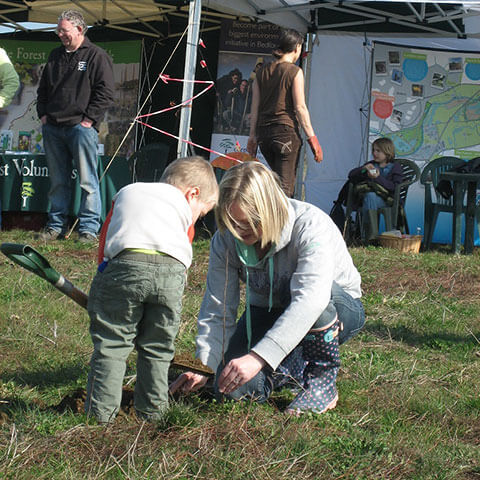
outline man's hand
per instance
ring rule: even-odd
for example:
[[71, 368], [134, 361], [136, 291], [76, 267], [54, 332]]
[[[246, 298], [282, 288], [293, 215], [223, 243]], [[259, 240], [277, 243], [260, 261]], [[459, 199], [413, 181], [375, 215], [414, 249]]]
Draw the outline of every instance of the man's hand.
[[179, 376], [176, 380], [169, 385], [169, 391], [172, 395], [178, 390], [185, 394], [196, 391], [203, 387], [208, 381], [208, 377], [203, 375], [191, 372], [185, 372]]
[[40, 120], [43, 125], [47, 123], [47, 115], [43, 115], [40, 119]]
[[230, 361], [223, 370], [218, 380], [218, 385], [220, 393], [228, 394], [249, 381], [259, 373], [266, 363], [261, 357], [254, 352], [250, 352], [250, 353], [239, 358]]
[[87, 118], [84, 118], [81, 122], [80, 124], [84, 127], [87, 128], [91, 128], [93, 124], [93, 122]]

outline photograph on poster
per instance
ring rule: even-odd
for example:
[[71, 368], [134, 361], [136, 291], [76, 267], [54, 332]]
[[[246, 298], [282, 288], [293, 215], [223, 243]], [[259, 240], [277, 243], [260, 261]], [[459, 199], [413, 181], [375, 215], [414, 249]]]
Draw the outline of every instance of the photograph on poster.
[[400, 52], [398, 51], [389, 51], [388, 53], [389, 61], [390, 65], [400, 65]]
[[453, 57], [449, 59], [449, 71], [452, 72], [459, 72], [463, 71], [462, 57]]
[[376, 62], [375, 63], [375, 71], [376, 75], [386, 75], [387, 73], [387, 69], [386, 62], [384, 61], [378, 61]]
[[419, 97], [423, 97], [423, 85], [419, 84], [412, 84], [412, 96]]
[[393, 69], [392, 72], [392, 74], [391, 81], [396, 84], [401, 85], [402, 83], [403, 77], [403, 73], [402, 71], [397, 69]]
[[442, 89], [444, 88], [445, 76], [444, 74], [437, 73], [433, 73], [431, 86], [434, 88]]
[[216, 81], [216, 105], [214, 119], [214, 133], [225, 133], [237, 135], [249, 135], [252, 94], [252, 87], [256, 72], [265, 61], [273, 61], [270, 55], [233, 52], [223, 52], [219, 57], [218, 72], [218, 77]]
[[400, 124], [402, 119], [403, 113], [402, 111], [395, 109], [394, 109], [391, 117], [394, 122]]

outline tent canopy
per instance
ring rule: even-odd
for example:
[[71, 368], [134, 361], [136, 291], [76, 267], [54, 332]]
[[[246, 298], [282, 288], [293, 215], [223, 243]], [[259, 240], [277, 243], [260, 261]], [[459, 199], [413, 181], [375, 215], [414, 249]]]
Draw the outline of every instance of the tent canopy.
[[[202, 30], [219, 29], [222, 17], [230, 16], [242, 21], [253, 20], [267, 21], [283, 26], [294, 28], [302, 32], [317, 32], [329, 30], [374, 33], [378, 32], [428, 34], [465, 37], [464, 22], [472, 19], [477, 28], [472, 33], [480, 36], [480, 9], [477, 2], [360, 1], [254, 0], [202, 0]], [[73, 2], [66, 0], [1, 0], [0, 5], [0, 17], [3, 21], [3, 26], [9, 26], [17, 30], [29, 30], [21, 22], [35, 22], [47, 24], [56, 24], [58, 15], [62, 10], [73, 8], [83, 12], [89, 25], [98, 26], [159, 38], [178, 35], [179, 32], [166, 32], [156, 26], [160, 23], [168, 23], [171, 16], [188, 18], [189, 0], [77, 0]]]

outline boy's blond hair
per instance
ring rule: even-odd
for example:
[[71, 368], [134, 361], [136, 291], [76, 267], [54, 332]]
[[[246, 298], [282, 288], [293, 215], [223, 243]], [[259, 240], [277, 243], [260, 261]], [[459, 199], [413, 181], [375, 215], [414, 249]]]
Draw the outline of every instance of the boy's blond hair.
[[385, 154], [388, 163], [393, 162], [395, 158], [395, 150], [394, 145], [391, 139], [384, 137], [375, 140], [372, 144], [372, 151], [375, 146], [382, 152]]
[[217, 201], [219, 188], [218, 183], [213, 168], [210, 163], [200, 156], [180, 157], [168, 165], [164, 171], [160, 180], [161, 182], [170, 184], [182, 190], [188, 188], [195, 187], [199, 187], [199, 199], [204, 202]]
[[247, 221], [256, 235], [261, 231], [260, 243], [262, 248], [271, 243], [278, 243], [282, 230], [288, 219], [288, 200], [281, 187], [278, 176], [272, 171], [260, 162], [252, 161], [235, 166], [227, 171], [220, 182], [220, 192], [218, 204], [215, 210], [215, 215], [219, 231], [229, 230], [236, 239], [242, 240], [235, 229], [233, 220], [230, 212], [232, 204], [236, 203], [241, 210], [246, 214]]

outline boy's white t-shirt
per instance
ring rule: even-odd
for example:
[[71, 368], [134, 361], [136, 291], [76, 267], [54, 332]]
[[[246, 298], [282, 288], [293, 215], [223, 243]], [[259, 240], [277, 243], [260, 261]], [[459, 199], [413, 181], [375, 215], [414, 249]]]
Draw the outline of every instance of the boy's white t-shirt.
[[113, 198], [113, 209], [105, 237], [104, 258], [108, 260], [113, 258], [125, 249], [144, 249], [158, 251], [177, 259], [189, 269], [192, 259], [192, 248], [188, 233], [192, 226], [192, 211], [183, 193], [177, 187], [164, 183], [145, 183], [139, 182], [123, 187]]

